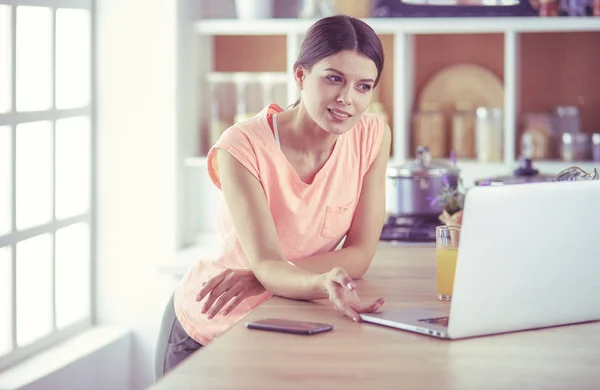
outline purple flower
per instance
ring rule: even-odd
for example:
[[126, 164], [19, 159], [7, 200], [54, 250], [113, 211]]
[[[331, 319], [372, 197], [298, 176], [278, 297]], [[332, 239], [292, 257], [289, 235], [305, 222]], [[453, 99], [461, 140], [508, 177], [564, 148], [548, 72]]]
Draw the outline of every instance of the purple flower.
[[441, 176], [445, 186], [449, 186], [449, 181], [447, 176], [444, 172]]
[[426, 200], [429, 201], [430, 206], [435, 206], [438, 200], [437, 197], [428, 196], [427, 195]]
[[450, 153], [450, 157], [453, 164], [454, 165], [456, 166], [457, 162], [456, 163], [456, 159], [454, 151], [451, 151]]

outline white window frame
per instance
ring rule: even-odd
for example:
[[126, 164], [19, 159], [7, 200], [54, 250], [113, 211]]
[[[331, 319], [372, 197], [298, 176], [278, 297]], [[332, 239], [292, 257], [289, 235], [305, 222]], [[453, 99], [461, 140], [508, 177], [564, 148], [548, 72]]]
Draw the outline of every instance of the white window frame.
[[[12, 232], [0, 237], [0, 247], [11, 247], [12, 265], [12, 351], [0, 358], [0, 371], [91, 327], [95, 319], [95, 282], [94, 278], [96, 258], [96, 185], [97, 177], [95, 100], [96, 102], [95, 69], [96, 48], [95, 41], [95, 0], [0, 0], [0, 5], [11, 5], [11, 70], [12, 80], [11, 111], [0, 115], [0, 126], [7, 126], [11, 127], [12, 159], [11, 197], [12, 209]], [[16, 310], [16, 246], [18, 242], [43, 234], [51, 233], [55, 244], [57, 230], [81, 222], [88, 223], [90, 235], [90, 313], [89, 317], [62, 329], [57, 329], [56, 320], [56, 303], [54, 299], [56, 288], [53, 281], [52, 317], [53, 328], [51, 333], [26, 346], [17, 347]], [[53, 144], [55, 141], [57, 119], [85, 116], [90, 118], [90, 207], [88, 212], [67, 219], [57, 220], [55, 215], [56, 199], [56, 155], [53, 151], [52, 184], [52, 195], [53, 213], [52, 219], [49, 223], [18, 231], [16, 226], [16, 126], [23, 123], [39, 121], [52, 121]], [[40, 6], [52, 9], [52, 107], [48, 110], [28, 112], [16, 112], [16, 105], [16, 38], [16, 10], [18, 6]], [[88, 106], [74, 109], [56, 109], [56, 9], [84, 9], [90, 11], [90, 100]], [[52, 258], [53, 276], [56, 271], [56, 245], [53, 244]]]

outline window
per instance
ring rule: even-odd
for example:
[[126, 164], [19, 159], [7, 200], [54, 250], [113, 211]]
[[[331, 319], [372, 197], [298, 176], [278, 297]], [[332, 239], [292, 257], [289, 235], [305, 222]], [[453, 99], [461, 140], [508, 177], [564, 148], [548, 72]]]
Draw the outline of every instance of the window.
[[0, 0], [0, 370], [60, 341], [90, 326], [92, 317], [91, 282], [91, 265], [93, 260], [95, 208], [92, 193], [95, 180], [94, 157], [94, 140], [92, 64], [93, 0]]

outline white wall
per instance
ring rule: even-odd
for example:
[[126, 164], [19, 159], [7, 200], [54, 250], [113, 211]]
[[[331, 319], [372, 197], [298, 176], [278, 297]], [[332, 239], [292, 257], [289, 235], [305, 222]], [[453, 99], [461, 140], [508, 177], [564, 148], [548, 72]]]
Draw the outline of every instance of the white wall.
[[177, 2], [172, 0], [97, 0], [97, 57], [98, 181], [98, 247], [96, 289], [97, 319], [100, 324], [125, 325], [133, 329], [130, 389], [142, 389], [152, 383], [154, 348], [162, 311], [173, 286], [172, 281], [158, 275], [158, 265], [172, 260], [175, 250], [176, 218], [176, 70], [177, 48], [176, 22]]
[[94, 390], [124, 390], [130, 388], [131, 378], [129, 370], [130, 364], [130, 338], [120, 338], [95, 351], [85, 358], [76, 361], [68, 365], [22, 387], [18, 386], [19, 390], [77, 389]]

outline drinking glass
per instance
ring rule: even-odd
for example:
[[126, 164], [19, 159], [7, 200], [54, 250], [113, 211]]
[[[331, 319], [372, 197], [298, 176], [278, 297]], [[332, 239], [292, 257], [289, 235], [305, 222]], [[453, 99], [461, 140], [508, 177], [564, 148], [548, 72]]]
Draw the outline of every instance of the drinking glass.
[[436, 262], [437, 284], [437, 299], [443, 301], [451, 301], [453, 288], [459, 243], [461, 230], [461, 226], [444, 226], [436, 226]]

